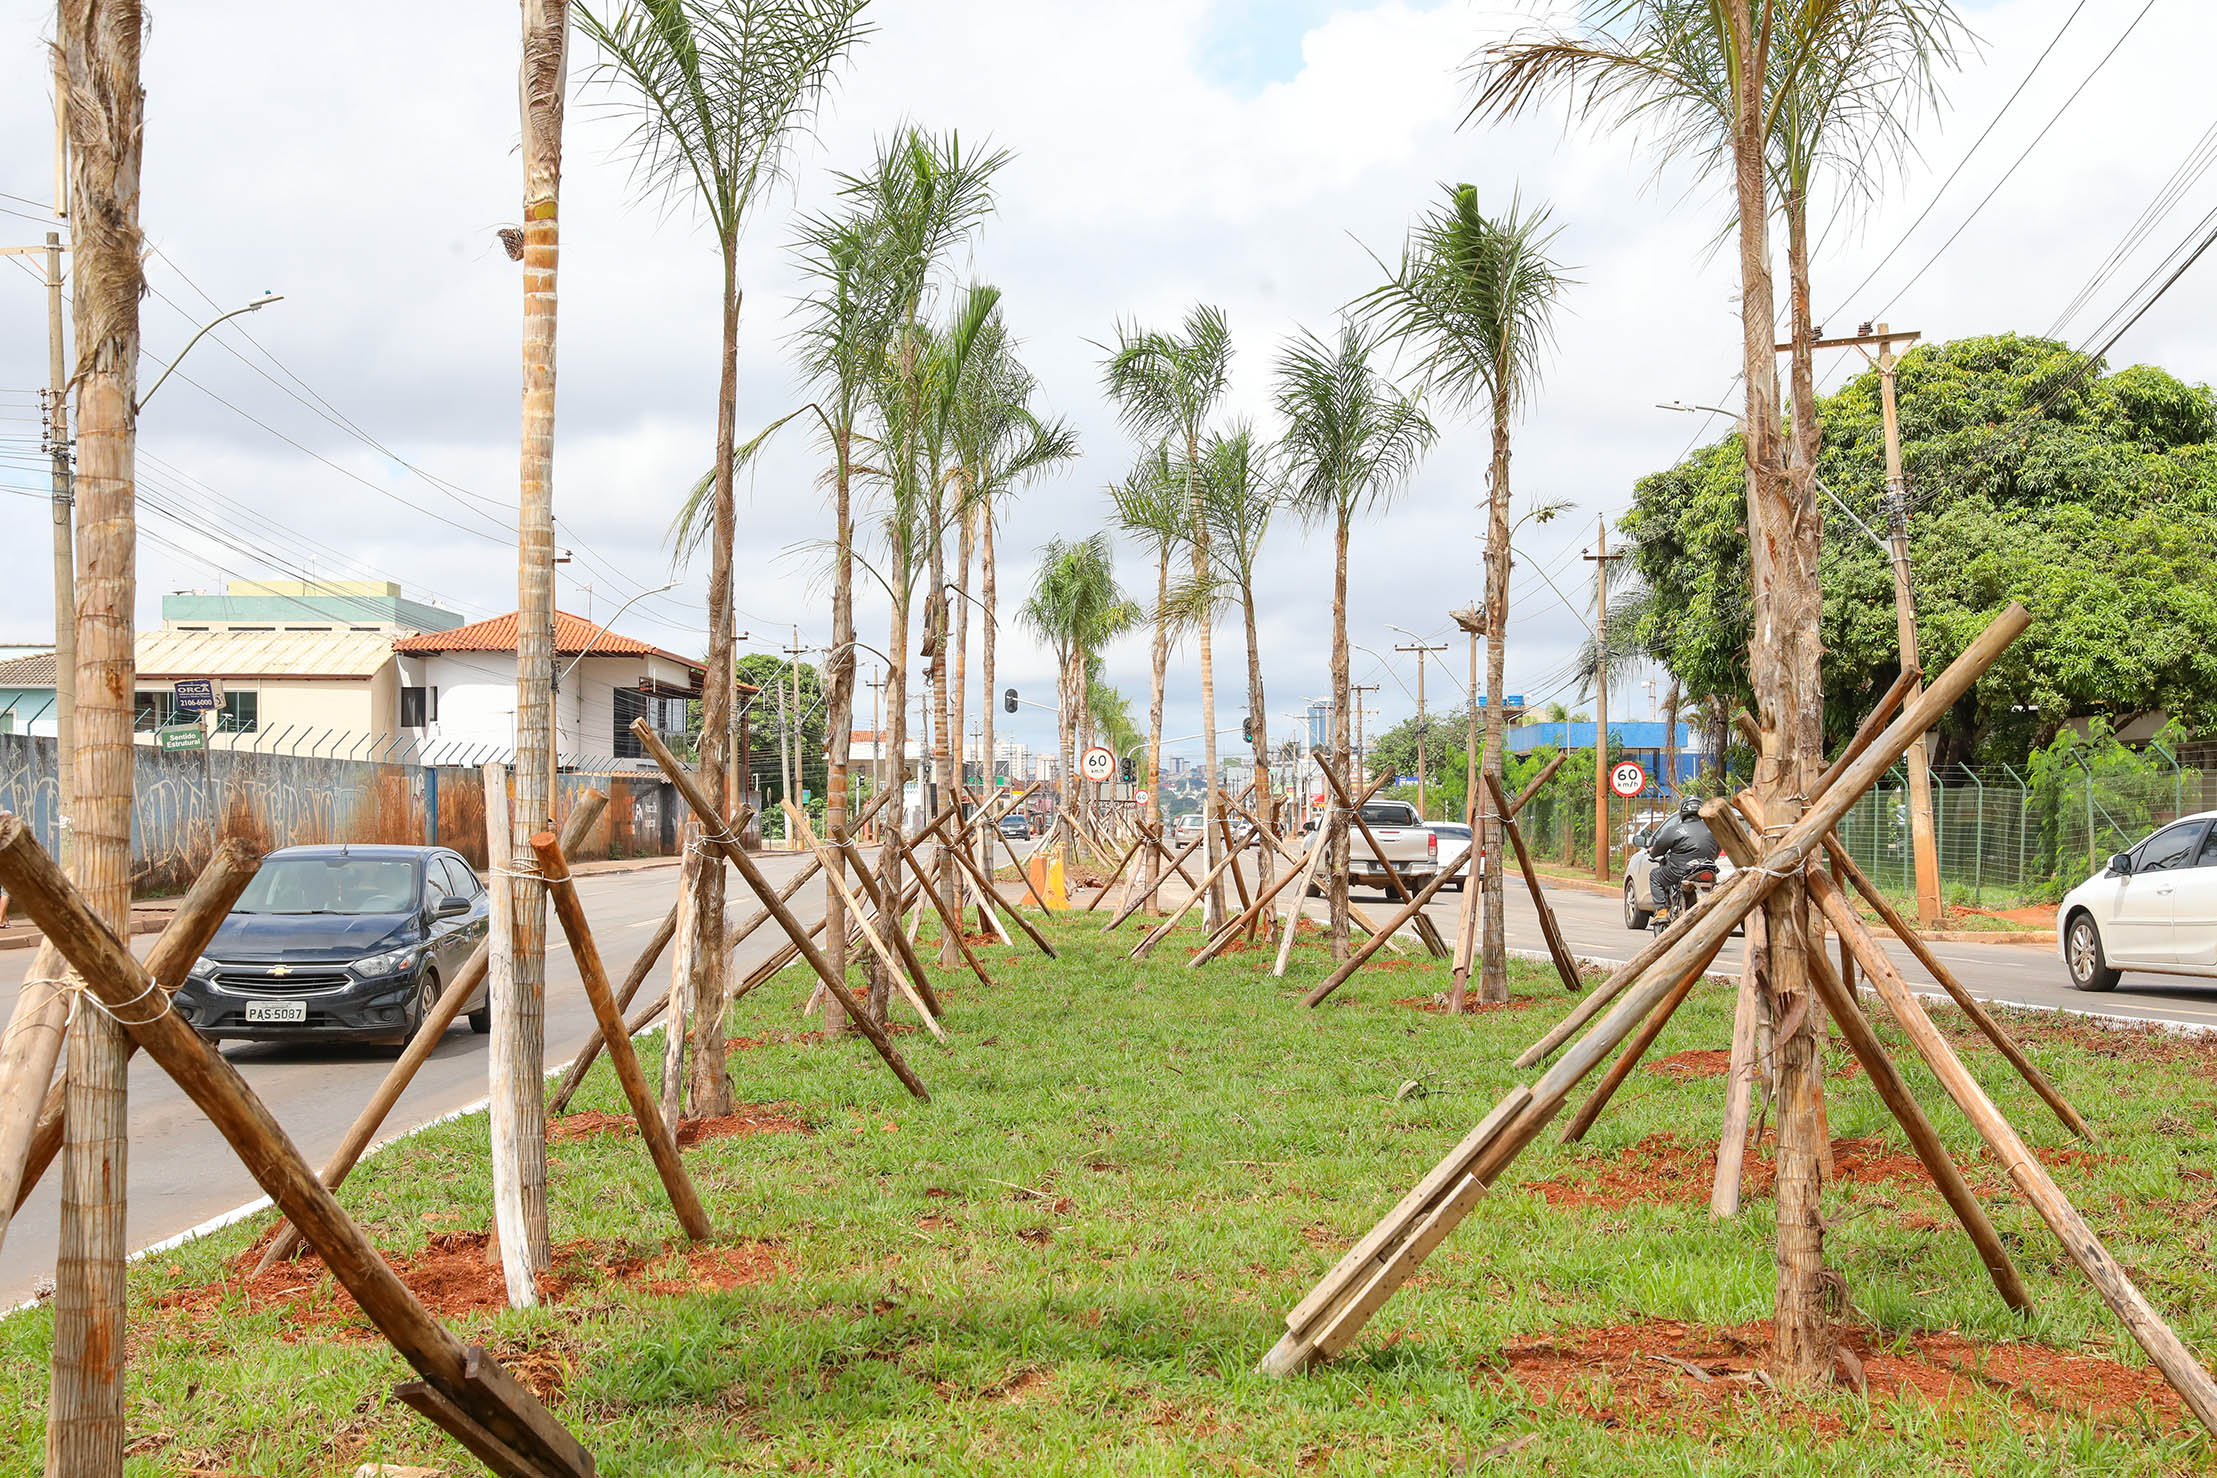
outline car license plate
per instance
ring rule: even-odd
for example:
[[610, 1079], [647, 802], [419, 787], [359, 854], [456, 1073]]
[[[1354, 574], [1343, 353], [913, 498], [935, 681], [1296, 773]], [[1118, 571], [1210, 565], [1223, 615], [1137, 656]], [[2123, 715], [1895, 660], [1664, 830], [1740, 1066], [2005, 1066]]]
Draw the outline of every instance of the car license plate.
[[250, 1002], [245, 1006], [245, 1021], [250, 1024], [305, 1024], [307, 1012], [306, 1002], [298, 1001]]

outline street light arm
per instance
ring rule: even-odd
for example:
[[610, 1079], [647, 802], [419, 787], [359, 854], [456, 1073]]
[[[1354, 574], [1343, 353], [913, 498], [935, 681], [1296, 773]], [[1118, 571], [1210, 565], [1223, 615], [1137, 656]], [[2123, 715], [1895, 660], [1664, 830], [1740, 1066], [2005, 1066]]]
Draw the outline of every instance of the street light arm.
[[674, 581], [652, 590], [643, 590], [619, 607], [608, 623], [600, 625], [568, 667], [564, 668], [557, 677], [554, 687], [559, 688], [591, 652], [600, 634], [606, 633], [614, 621], [620, 618], [623, 613], [640, 600], [675, 588], [679, 582]]
[[194, 346], [215, 327], [232, 318], [256, 311], [270, 304], [284, 300], [282, 295], [271, 295], [221, 315], [199, 329], [167, 366], [151, 388], [134, 402], [133, 409], [134, 416], [141, 412]]

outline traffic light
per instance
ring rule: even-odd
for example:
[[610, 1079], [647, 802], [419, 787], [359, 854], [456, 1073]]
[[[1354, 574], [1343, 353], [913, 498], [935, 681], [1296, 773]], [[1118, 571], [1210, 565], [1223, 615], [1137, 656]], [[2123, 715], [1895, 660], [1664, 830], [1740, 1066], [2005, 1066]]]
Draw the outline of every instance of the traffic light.
[[1120, 771], [1122, 783], [1129, 784], [1135, 783], [1136, 778], [1136, 762], [1135, 757], [1128, 755], [1121, 758]]
[[1018, 707], [1018, 701], [1017, 690], [1012, 687], [1005, 690], [1003, 699], [1005, 711], [1010, 714], [1016, 714]]
[[1243, 717], [1241, 727], [1244, 742], [1252, 744], [1254, 736], [1254, 721], [1251, 715]]

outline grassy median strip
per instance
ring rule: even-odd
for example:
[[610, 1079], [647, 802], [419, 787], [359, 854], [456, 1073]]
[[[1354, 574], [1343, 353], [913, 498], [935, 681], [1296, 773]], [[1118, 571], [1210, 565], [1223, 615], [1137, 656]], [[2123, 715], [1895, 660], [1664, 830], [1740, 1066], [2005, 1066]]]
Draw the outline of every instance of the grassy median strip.
[[[1188, 971], [1196, 928], [1134, 966], [1125, 939], [1077, 922], [1049, 926], [1062, 958], [980, 944], [995, 987], [938, 970], [951, 1048], [903, 1040], [934, 1102], [911, 1101], [858, 1037], [829, 1043], [803, 1030], [791, 973], [740, 1003], [732, 1029], [737, 1114], [687, 1131], [685, 1161], [726, 1242], [687, 1248], [605, 1066], [597, 1066], [549, 1147], [557, 1271], [549, 1307], [512, 1314], [483, 1244], [490, 1200], [482, 1115], [439, 1126], [363, 1164], [342, 1195], [425, 1300], [547, 1396], [611, 1474], [1186, 1472], [1956, 1471], [2162, 1473], [2205, 1468], [2214, 1455], [1911, 1055], [1900, 1062], [2021, 1263], [2040, 1312], [2011, 1317], [1868, 1086], [1836, 1047], [1827, 1091], [1840, 1177], [1828, 1197], [1832, 1259], [1864, 1384], [1806, 1400], [1777, 1395], [1759, 1373], [1771, 1287], [1767, 1143], [1753, 1151], [1746, 1212], [1720, 1224], [1706, 1214], [1732, 1002], [1728, 985], [1697, 990], [1580, 1147], [1541, 1140], [1336, 1366], [1284, 1383], [1253, 1374], [1287, 1307], [1517, 1079], [1508, 1062], [1568, 1004], [1546, 965], [1512, 964], [1513, 1001], [1457, 1020], [1443, 1014], [1446, 965], [1416, 958], [1377, 961], [1318, 1011], [1297, 1001], [1329, 968], [1319, 940], [1305, 936], [1282, 983], [1255, 949]], [[247, 1282], [264, 1216], [133, 1268], [132, 1473], [304, 1475], [387, 1461], [475, 1471], [386, 1393], [404, 1369], [311, 1261]], [[1990, 1052], [1966, 1044], [1969, 1061], [2104, 1238], [2205, 1359], [2217, 1358], [2217, 1042], [2011, 1012], [2010, 1027], [2103, 1136], [2078, 1147]], [[40, 1308], [0, 1322], [0, 1472], [38, 1471], [51, 1317]]]

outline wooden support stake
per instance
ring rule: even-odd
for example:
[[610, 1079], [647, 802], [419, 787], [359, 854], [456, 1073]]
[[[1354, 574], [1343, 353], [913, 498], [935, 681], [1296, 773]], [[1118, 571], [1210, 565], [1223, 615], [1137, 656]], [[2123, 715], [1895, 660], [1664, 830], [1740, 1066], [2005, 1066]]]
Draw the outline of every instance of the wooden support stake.
[[608, 1055], [656, 1169], [685, 1233], [696, 1242], [712, 1237], [713, 1228], [682, 1163], [673, 1136], [674, 1126], [666, 1122], [643, 1074], [612, 993], [600, 955], [558, 839], [552, 832], [539, 832], [528, 841], [565, 934], [588, 1001], [607, 1045]]
[[1234, 849], [1229, 848], [1205, 876], [1200, 888], [1190, 892], [1178, 908], [1146, 934], [1127, 955], [1134, 961], [1146, 958], [1184, 916], [1206, 897], [1211, 887], [1225, 871], [1234, 867], [1237, 859], [1246, 848]]
[[[158, 936], [145, 962], [147, 971], [166, 994], [174, 994], [222, 924], [234, 902], [260, 868], [260, 851], [235, 838], [218, 845], [212, 858], [185, 894], [174, 917]], [[0, 1240], [9, 1223], [33, 1191], [62, 1146], [66, 1130], [66, 1098], [62, 1079], [54, 1075], [39, 1106], [22, 1161], [22, 1172], [13, 1194], [0, 1194]], [[60, 953], [42, 947], [33, 960], [50, 955], [56, 972], [68, 968]], [[126, 1060], [138, 1050], [135, 1041], [127, 1045]], [[35, 1096], [26, 1081], [25, 1099]]]
[[[1362, 1303], [1334, 1322], [1334, 1348], [1344, 1348], [1370, 1316], [1461, 1219], [1496, 1178], [1554, 1117], [1575, 1085], [1639, 1026], [1690, 970], [1711, 959], [1733, 930], [1788, 874], [1798, 870], [1853, 803], [1897, 761], [1913, 741], [1969, 689], [2031, 621], [2021, 606], [2012, 602], [1827, 790], [1812, 799], [1803, 814], [1753, 867], [1738, 870], [1714, 890], [1703, 905], [1682, 915], [1656, 942], [1669, 945], [1635, 980], [1623, 966], [1595, 994], [1623, 992], [1614, 1009], [1534, 1084], [1530, 1100], [1478, 1155], [1455, 1190], [1436, 1205], [1393, 1263], [1381, 1268]], [[1263, 1366], [1268, 1374], [1290, 1373], [1323, 1357], [1318, 1340], [1300, 1337], [1273, 1350]], [[2217, 1387], [2211, 1387], [2210, 1413], [2217, 1416]]]
[[1549, 954], [1566, 991], [1577, 993], [1582, 983], [1576, 960], [1570, 954], [1551, 905], [1546, 899], [1537, 874], [1533, 867], [1513, 810], [1507, 805], [1497, 776], [1488, 772], [1483, 781], [1496, 808], [1498, 821], [1511, 843], [1538, 915]]
[[1830, 786], [1875, 740], [1924, 676], [1919, 666], [1911, 665], [1901, 671], [1895, 682], [1880, 699], [1839, 754], [1820, 776], [1814, 788], [1819, 793]]
[[1740, 1205], [1747, 1135], [1752, 1110], [1757, 1010], [1755, 979], [1755, 952], [1752, 947], [1736, 987], [1735, 1006], [1725, 1106], [1710, 1206], [1713, 1219], [1735, 1217]]
[[570, 1439], [556, 1448], [540, 1435], [545, 1431], [567, 1432], [521, 1387], [512, 1406], [479, 1403], [465, 1379], [465, 1347], [416, 1300], [312, 1171], [273, 1116], [232, 1065], [171, 1010], [158, 985], [86, 903], [15, 815], [0, 815], [0, 885], [78, 970], [87, 988], [211, 1121], [283, 1213], [302, 1228], [332, 1273], [403, 1358], [496, 1437], [553, 1473], [592, 1478], [592, 1459]]
[[1300, 881], [1292, 903], [1286, 914], [1282, 933], [1272, 970], [1273, 977], [1283, 978], [1288, 965], [1299, 922], [1304, 916], [1308, 893], [1325, 852], [1324, 829], [1320, 826], [1298, 870]]
[[[618, 1010], [627, 1009], [656, 963], [675, 935], [680, 910], [675, 902], [633, 962], [616, 996]], [[551, 1117], [563, 1113], [605, 1045], [603, 1036], [596, 1025], [584, 1044], [574, 1056], [554, 1094], [549, 1099], [548, 1112]], [[635, 1036], [638, 1030], [627, 1025], [627, 1034]]]
[[1713, 951], [1711, 957], [1685, 973], [1657, 1009], [1650, 1013], [1596, 1088], [1562, 1132], [1561, 1142], [1567, 1144], [1579, 1142], [1691, 992], [1702, 979], [1714, 956]]
[[977, 865], [962, 847], [954, 847], [953, 853], [957, 863], [969, 873], [987, 900], [1016, 923], [1026, 934], [1037, 948], [1049, 958], [1060, 958], [1052, 945], [1021, 911], [1000, 893], [978, 869]]
[[[1361, 812], [1361, 803], [1350, 800], [1348, 789], [1326, 761], [1323, 751], [1317, 750], [1315, 754], [1319, 770], [1372, 851], [1393, 895], [1405, 906], [1414, 896], [1391, 862]], [[1451, 953], [1429, 917], [1419, 912], [1415, 914], [1418, 935], [1433, 958], [1449, 958]], [[1468, 851], [1476, 851], [1475, 843]]]
[[1558, 752], [1539, 773], [1532, 778], [1502, 815], [1517, 816], [1564, 764], [1569, 756], [1568, 750]]
[[1114, 869], [1082, 911], [1091, 913], [1106, 897], [1140, 849], [1145, 838], [1141, 837], [1126, 848]]
[[2088, 1124], [2014, 1039], [1955, 977], [1924, 940], [1920, 933], [1901, 915], [1851, 859], [1836, 837], [1827, 835], [1826, 846], [1833, 868], [1870, 902], [1891, 931], [1902, 940], [1923, 967], [2070, 1130], [2088, 1141], [2096, 1137]]
[[647, 754], [652, 757], [702, 822], [705, 841], [734, 866], [757, 897], [763, 900], [785, 933], [888, 1066], [916, 1098], [929, 1103], [929, 1093], [892, 1044], [881, 1026], [870, 1017], [822, 953], [811, 943], [809, 931], [790, 912], [749, 855], [725, 833], [723, 819], [713, 800], [701, 789], [696, 779], [678, 762], [652, 728], [642, 719], [634, 721], [633, 730]]
[[[412, 1040], [404, 1048], [324, 1166], [320, 1176], [323, 1184], [335, 1192], [344, 1182], [399, 1099], [485, 977], [491, 933], [473, 951], [453, 981], [445, 986]], [[606, 794], [589, 789], [575, 802], [562, 834], [571, 845], [581, 845], [607, 804]], [[298, 1229], [282, 1221], [255, 1269], [256, 1277], [297, 1251], [302, 1242]]]
[[1863, 972], [1941, 1084], [1973, 1124], [2027, 1201], [2056, 1234], [2066, 1251], [2207, 1430], [2217, 1433], [2217, 1384], [2135, 1285], [1964, 1065], [1840, 891], [1820, 869], [1806, 870], [1808, 893], [1849, 944]]
[[[944, 928], [957, 945], [962, 958], [982, 985], [989, 986], [993, 983], [965, 937], [961, 908], [951, 908], [935, 889], [926, 889], [925, 893], [931, 900]], [[879, 902], [882, 916], [881, 887], [873, 879], [865, 860], [850, 842], [841, 843], [841, 850], [855, 870], [875, 902]], [[920, 873], [922, 868], [905, 844], [895, 837], [896, 845], [913, 870]], [[934, 997], [932, 1003], [936, 1009], [937, 1002]]]
[[1468, 848], [1452, 864], [1436, 873], [1404, 908], [1388, 922], [1383, 933], [1373, 935], [1324, 981], [1310, 991], [1304, 999], [1304, 1004], [1313, 1008], [1322, 1002], [1371, 957], [1382, 942], [1420, 911], [1445, 884], [1468, 867], [1476, 854], [1476, 848]]
[[1998, 1233], [1874, 1031], [1856, 999], [1833, 970], [1823, 952], [1811, 952], [1810, 977], [1822, 1003], [1943, 1196], [1963, 1226], [2003, 1301], [2018, 1313], [2031, 1313], [2033, 1306], [2020, 1275]]
[[817, 839], [802, 810], [789, 801], [783, 802], [789, 824], [806, 847], [824, 863], [824, 873], [848, 907], [865, 940], [891, 979], [939, 1041], [946, 1041], [935, 1011], [918, 989], [929, 991], [929, 980], [906, 935], [901, 932], [899, 915], [885, 916], [881, 911], [878, 923], [889, 926], [895, 946], [889, 949], [867, 917], [869, 911], [846, 880], [843, 859]]
[[[1260, 833], [1265, 844], [1280, 858], [1297, 868], [1305, 865], [1310, 852], [1296, 853], [1273, 832], [1261, 828]], [[1351, 924], [1372, 935], [1379, 933], [1379, 926], [1369, 914], [1350, 899], [1348, 909]], [[1358, 805], [1366, 801], [1389, 776], [1380, 775], [1357, 800]], [[1384, 945], [1396, 952], [1404, 952], [1404, 947], [1399, 940], [1388, 935]], [[1252, 820], [1254, 814], [1233, 800], [1227, 804]]]

